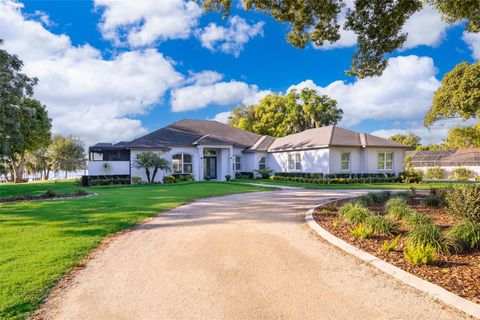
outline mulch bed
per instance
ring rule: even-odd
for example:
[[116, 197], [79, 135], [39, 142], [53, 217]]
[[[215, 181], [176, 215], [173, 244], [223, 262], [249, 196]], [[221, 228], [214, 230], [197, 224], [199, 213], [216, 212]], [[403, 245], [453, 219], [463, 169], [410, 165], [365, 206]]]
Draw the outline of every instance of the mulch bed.
[[[342, 204], [351, 200], [342, 200], [335, 203], [319, 207], [314, 214], [315, 220], [325, 229], [334, 235], [365, 251], [370, 253], [392, 264], [417, 276], [440, 286], [460, 296], [476, 303], [480, 303], [480, 251], [476, 250], [467, 254], [454, 252], [448, 256], [438, 255], [435, 265], [426, 265], [417, 266], [405, 260], [403, 252], [405, 244], [405, 236], [408, 230], [400, 224], [400, 240], [395, 250], [388, 253], [382, 249], [382, 245], [385, 240], [392, 241], [397, 236], [374, 236], [368, 239], [363, 239], [352, 236], [350, 232], [354, 226], [338, 216], [338, 210]], [[454, 219], [442, 208], [434, 208], [423, 205], [421, 200], [423, 196], [418, 195], [410, 204], [415, 210], [428, 214], [434, 219], [436, 225], [445, 230], [454, 225]], [[384, 203], [368, 208], [380, 214], [384, 214]], [[332, 213], [325, 215], [325, 208]], [[337, 227], [333, 226], [334, 222], [338, 223]]]

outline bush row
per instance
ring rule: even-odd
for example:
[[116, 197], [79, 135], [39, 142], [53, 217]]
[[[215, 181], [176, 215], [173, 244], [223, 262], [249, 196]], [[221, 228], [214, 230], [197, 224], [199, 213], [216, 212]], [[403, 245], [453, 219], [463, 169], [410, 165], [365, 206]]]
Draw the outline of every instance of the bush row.
[[276, 172], [274, 176], [287, 177], [297, 177], [311, 179], [323, 179], [321, 178], [328, 179], [350, 179], [371, 178], [382, 178], [395, 177], [394, 173], [347, 173], [332, 174], [314, 173], [290, 172]]
[[389, 183], [398, 182], [401, 180], [397, 177], [376, 177], [354, 178], [313, 178], [297, 177], [276, 175], [269, 178], [275, 181], [286, 181], [306, 183], [325, 184], [342, 184], [365, 183]]
[[131, 183], [130, 176], [128, 175], [109, 175], [89, 176], [85, 176], [85, 175], [81, 177], [80, 182], [81, 185], [87, 187], [91, 186], [114, 185], [125, 184], [129, 184]]
[[191, 182], [196, 180], [192, 174], [174, 174], [172, 175], [163, 177], [163, 183], [168, 184], [176, 183], [181, 182]]

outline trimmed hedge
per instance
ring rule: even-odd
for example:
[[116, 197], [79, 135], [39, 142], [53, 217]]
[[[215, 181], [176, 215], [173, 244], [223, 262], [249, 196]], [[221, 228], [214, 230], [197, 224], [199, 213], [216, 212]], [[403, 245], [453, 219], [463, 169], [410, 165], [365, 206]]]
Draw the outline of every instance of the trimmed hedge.
[[236, 172], [235, 175], [236, 179], [253, 179], [254, 177], [254, 173], [252, 172]]
[[275, 181], [284, 181], [305, 183], [324, 184], [342, 184], [365, 183], [391, 183], [400, 181], [398, 177], [376, 177], [354, 178], [314, 178], [296, 177], [276, 175], [269, 178]]
[[84, 176], [86, 175], [82, 176], [80, 181], [81, 185], [87, 187], [91, 186], [112, 185], [122, 185], [131, 184], [131, 182], [130, 175], [110, 175], [88, 176]]

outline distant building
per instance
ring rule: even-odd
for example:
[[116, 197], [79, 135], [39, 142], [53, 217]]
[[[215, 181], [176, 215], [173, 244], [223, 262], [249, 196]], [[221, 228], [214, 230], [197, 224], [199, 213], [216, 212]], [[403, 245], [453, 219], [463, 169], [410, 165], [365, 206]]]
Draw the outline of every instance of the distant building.
[[458, 149], [438, 150], [416, 151], [407, 151], [406, 156], [410, 156], [412, 159], [411, 163], [415, 168], [423, 171], [424, 172], [433, 167], [439, 167], [445, 170], [447, 174], [454, 169], [459, 168], [466, 168], [476, 173], [476, 175], [480, 175], [480, 149], [471, 148], [469, 149]]

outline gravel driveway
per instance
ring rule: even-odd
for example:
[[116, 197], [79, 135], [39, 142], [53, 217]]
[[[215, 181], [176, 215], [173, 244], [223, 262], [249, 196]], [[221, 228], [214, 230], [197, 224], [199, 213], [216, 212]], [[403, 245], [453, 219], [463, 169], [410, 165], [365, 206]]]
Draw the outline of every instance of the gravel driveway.
[[460, 319], [465, 316], [404, 285], [322, 241], [310, 230], [304, 221], [305, 211], [315, 205], [336, 198], [358, 194], [363, 191], [302, 190], [298, 189], [234, 195], [197, 201], [162, 214], [114, 240], [102, 250], [77, 273], [69, 286], [55, 293], [42, 309], [39, 317], [49, 319], [420, 319]]

